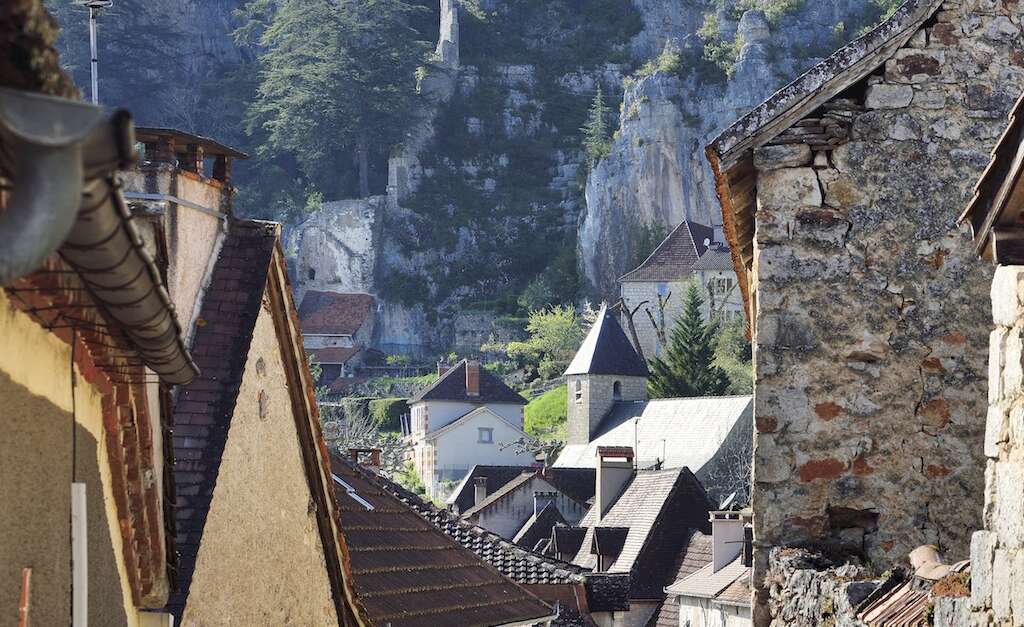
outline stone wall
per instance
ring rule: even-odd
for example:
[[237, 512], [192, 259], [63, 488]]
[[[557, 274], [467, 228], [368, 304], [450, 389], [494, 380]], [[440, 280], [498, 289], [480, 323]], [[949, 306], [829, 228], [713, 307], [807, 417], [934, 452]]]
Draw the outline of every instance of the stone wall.
[[773, 549], [771, 555], [771, 567], [764, 581], [769, 592], [773, 627], [814, 627], [824, 625], [832, 625], [836, 627], [864, 627], [856, 617], [855, 608], [878, 587], [880, 581], [871, 579], [867, 570], [863, 567], [851, 564], [836, 564], [821, 554], [798, 549]]
[[980, 613], [1001, 622], [1012, 618], [1014, 625], [1024, 624], [1024, 266], [1006, 266], [997, 269], [991, 288], [992, 310], [995, 327], [990, 336], [988, 413], [984, 444], [986, 461], [983, 523], [985, 529], [974, 534], [971, 545], [972, 575], [972, 607]]
[[1018, 3], [966, 0], [945, 3], [937, 15], [881, 68], [830, 104], [850, 122], [849, 142], [818, 154], [801, 144], [760, 148], [753, 159], [758, 173], [754, 276], [757, 293], [755, 364], [755, 584], [768, 570], [767, 547], [810, 544], [862, 553], [871, 569], [884, 570], [919, 544], [936, 544], [951, 561], [967, 556], [971, 530], [980, 527], [983, 489], [984, 375], [987, 320], [982, 307], [991, 270], [971, 256], [967, 237], [954, 224], [1024, 83]]
[[[647, 400], [647, 377], [627, 377], [611, 375], [576, 375], [567, 377], [568, 393], [567, 445], [588, 444], [601, 421], [611, 409], [615, 401], [613, 393], [615, 383], [620, 382], [621, 400]], [[580, 400], [576, 401], [576, 388], [579, 382]]]

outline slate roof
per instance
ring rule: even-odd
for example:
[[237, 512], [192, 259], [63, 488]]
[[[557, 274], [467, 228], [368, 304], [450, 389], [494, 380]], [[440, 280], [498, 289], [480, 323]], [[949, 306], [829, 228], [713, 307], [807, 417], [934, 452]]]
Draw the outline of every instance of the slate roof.
[[467, 361], [463, 360], [451, 368], [436, 381], [413, 395], [409, 400], [410, 404], [421, 401], [438, 400], [467, 402], [476, 404], [499, 403], [527, 404], [527, 400], [514, 391], [498, 377], [481, 367], [479, 377], [480, 394], [476, 396], [469, 396], [466, 392], [466, 371]]
[[341, 530], [346, 542], [356, 600], [374, 624], [398, 627], [433, 627], [437, 625], [498, 625], [521, 622], [552, 616], [554, 610], [503, 575], [472, 551], [441, 531], [377, 481], [371, 473], [338, 456], [332, 456], [331, 462], [336, 494], [341, 512]]
[[299, 311], [302, 330], [305, 335], [355, 335], [369, 317], [374, 301], [373, 295], [365, 294], [341, 293], [317, 291], [308, 291], [303, 298]]
[[479, 503], [464, 511], [461, 515], [464, 518], [469, 517], [487, 508], [497, 501], [518, 488], [530, 482], [538, 476], [536, 470], [530, 470], [519, 475], [519, 476], [508, 482], [496, 491], [490, 494], [483, 500]]
[[689, 576], [667, 587], [668, 595], [674, 595], [710, 599], [716, 602], [731, 605], [750, 606], [750, 590], [749, 583], [752, 568], [744, 565], [741, 555], [716, 572], [713, 572], [713, 564], [710, 563]]
[[202, 304], [196, 329], [192, 354], [202, 373], [189, 384], [183, 386], [173, 412], [174, 422], [172, 433], [174, 452], [173, 474], [176, 487], [175, 520], [179, 567], [176, 578], [178, 590], [170, 595], [167, 608], [180, 620], [187, 599], [199, 548], [248, 355], [256, 320], [260, 310], [277, 235], [276, 224], [249, 221], [232, 221], [213, 271], [210, 284]]
[[[476, 465], [467, 474], [447, 499], [447, 504], [457, 511], [463, 513], [475, 508], [475, 480], [480, 477], [486, 478], [488, 499], [514, 480], [520, 479], [524, 473], [531, 474], [542, 470], [537, 466], [498, 466]], [[587, 503], [595, 494], [596, 469], [592, 468], [549, 468], [541, 472], [540, 476], [565, 495], [581, 503]]]
[[363, 349], [359, 347], [327, 347], [329, 348], [307, 349], [304, 351], [315, 360], [318, 364], [345, 364]]
[[[694, 530], [685, 546], [678, 556], [676, 564], [673, 569], [675, 574], [672, 579], [677, 581], [685, 578], [712, 562], [712, 536]], [[679, 617], [679, 606], [677, 597], [669, 595], [662, 603], [648, 622], [647, 627], [676, 627], [680, 626]]]
[[557, 525], [566, 525], [567, 523], [554, 502], [548, 502], [540, 511], [532, 515], [524, 524], [511, 540], [520, 547], [535, 551], [539, 542], [551, 540], [553, 528]]
[[597, 565], [596, 555], [591, 554], [596, 527], [628, 529], [618, 556], [606, 571], [607, 573], [631, 573], [631, 598], [663, 600], [665, 588], [675, 574], [674, 567], [682, 547], [688, 543], [694, 529], [710, 532], [708, 517], [712, 505], [700, 483], [687, 468], [667, 470], [638, 471], [617, 499], [598, 522], [596, 508], [592, 507], [578, 525], [588, 530], [578, 553], [572, 562], [580, 567], [593, 568]]
[[654, 467], [660, 459], [664, 468], [688, 467], [698, 473], [711, 460], [734, 430], [752, 428], [752, 396], [725, 396], [617, 402], [598, 427], [590, 443], [583, 445], [567, 445], [556, 460], [555, 467], [595, 467], [597, 463], [597, 447], [602, 446], [635, 446], [638, 468]]
[[619, 282], [657, 282], [678, 281], [690, 275], [698, 259], [707, 249], [703, 242], [713, 239], [714, 233], [712, 228], [689, 221], [683, 221], [667, 236], [641, 265], [619, 278]]
[[728, 247], [713, 247], [707, 250], [693, 266], [693, 271], [734, 271], [732, 257]]
[[646, 363], [637, 353], [614, 315], [603, 305], [598, 314], [597, 320], [590, 330], [564, 374], [566, 376], [588, 374], [632, 376], [647, 377], [649, 373]]

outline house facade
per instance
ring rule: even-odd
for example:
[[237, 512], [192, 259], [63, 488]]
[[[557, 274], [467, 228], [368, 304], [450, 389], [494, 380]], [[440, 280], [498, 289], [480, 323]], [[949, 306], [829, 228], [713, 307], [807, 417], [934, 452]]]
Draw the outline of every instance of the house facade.
[[362, 363], [364, 354], [372, 339], [375, 301], [373, 295], [365, 294], [339, 293], [307, 290], [303, 298], [299, 313], [307, 353], [321, 368], [321, 375], [318, 384], [329, 387], [339, 379], [345, 379], [355, 377], [355, 369]]
[[[505, 538], [517, 542], [528, 535], [532, 538], [536, 533], [535, 526], [545, 509], [549, 507], [553, 509], [543, 520], [552, 519], [564, 524], [577, 524], [587, 510], [586, 502], [580, 502], [558, 489], [557, 482], [543, 475], [541, 471], [534, 470], [525, 472], [462, 513], [464, 519]], [[539, 535], [550, 538], [550, 525], [546, 532]]]
[[707, 150], [716, 178], [729, 243], [751, 325], [755, 359], [754, 553], [755, 623], [766, 625], [771, 618], [764, 578], [772, 566], [769, 556], [772, 547], [802, 545], [856, 548], [880, 569], [895, 563], [919, 544], [936, 544], [951, 560], [965, 556], [982, 514], [985, 395], [985, 301], [991, 270], [974, 259], [954, 223], [1004, 124], [1005, 115], [1024, 84], [1018, 6], [1001, 3], [908, 0], [882, 25], [841, 49], [726, 130]]
[[497, 377], [483, 369], [478, 362], [464, 360], [449, 369], [440, 372], [438, 380], [409, 399], [410, 415], [409, 433], [405, 437], [410, 446], [412, 460], [429, 493], [435, 497], [443, 497], [476, 464], [528, 465], [535, 455], [516, 443], [531, 440], [523, 430], [523, 411], [526, 401]]

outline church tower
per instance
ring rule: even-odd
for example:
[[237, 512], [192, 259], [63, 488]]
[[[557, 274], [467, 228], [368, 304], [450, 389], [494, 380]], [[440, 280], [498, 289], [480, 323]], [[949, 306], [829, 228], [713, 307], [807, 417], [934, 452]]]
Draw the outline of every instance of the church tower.
[[649, 373], [643, 359], [636, 352], [616, 318], [606, 306], [602, 306], [597, 319], [565, 373], [568, 387], [568, 408], [567, 445], [589, 444], [603, 419], [618, 401], [647, 401], [647, 381]]

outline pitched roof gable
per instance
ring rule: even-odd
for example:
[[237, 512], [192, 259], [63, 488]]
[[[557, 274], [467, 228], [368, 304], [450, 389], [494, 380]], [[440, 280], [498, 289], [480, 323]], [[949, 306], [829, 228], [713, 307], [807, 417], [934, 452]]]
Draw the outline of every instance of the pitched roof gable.
[[[475, 465], [466, 475], [445, 501], [458, 512], [464, 512], [475, 506], [475, 478], [485, 478], [488, 496], [524, 473], [541, 470], [541, 466], [507, 466]], [[561, 467], [557, 468], [549, 467], [542, 471], [541, 476], [565, 495], [584, 504], [595, 495], [596, 470], [592, 468]]]
[[647, 366], [632, 345], [616, 318], [604, 304], [600, 310], [596, 321], [590, 330], [564, 374], [565, 376], [586, 374], [632, 376], [647, 377], [649, 373]]
[[500, 573], [476, 554], [433, 525], [382, 485], [367, 471], [340, 457], [332, 456], [332, 470], [336, 483], [335, 490], [341, 511], [342, 531], [348, 550], [350, 573], [358, 604], [373, 624], [400, 627], [428, 627], [439, 624], [464, 625], [493, 625], [525, 622], [552, 616], [554, 611], [520, 586]]
[[419, 391], [408, 400], [410, 404], [422, 401], [438, 400], [468, 402], [480, 404], [487, 403], [508, 403], [525, 405], [528, 401], [513, 390], [498, 377], [481, 367], [479, 374], [479, 395], [471, 396], [467, 394], [466, 385], [466, 376], [467, 360], [462, 360], [438, 378], [435, 382]]
[[535, 512], [522, 526], [512, 539], [515, 544], [530, 550], [535, 550], [539, 542], [551, 540], [553, 528], [557, 525], [567, 525], [567, 522], [554, 502], [548, 502], [539, 512]]
[[303, 298], [299, 311], [303, 333], [309, 335], [356, 335], [369, 316], [374, 300], [373, 295], [357, 293], [341, 293], [317, 291], [308, 291]]
[[483, 415], [489, 415], [512, 430], [518, 433], [523, 437], [530, 438], [530, 436], [518, 426], [510, 422], [502, 416], [494, 412], [484, 405], [475, 409], [438, 429], [427, 433], [425, 437], [431, 441], [470, 422]]
[[461, 515], [464, 518], [470, 517], [488, 508], [518, 488], [531, 482], [539, 476], [538, 471], [527, 471], [507, 483], [495, 492], [491, 493], [483, 500], [479, 503], [464, 511]]
[[695, 263], [707, 249], [704, 242], [713, 238], [713, 228], [684, 220], [666, 237], [641, 265], [619, 278], [619, 282], [676, 281], [683, 279], [691, 274]]

